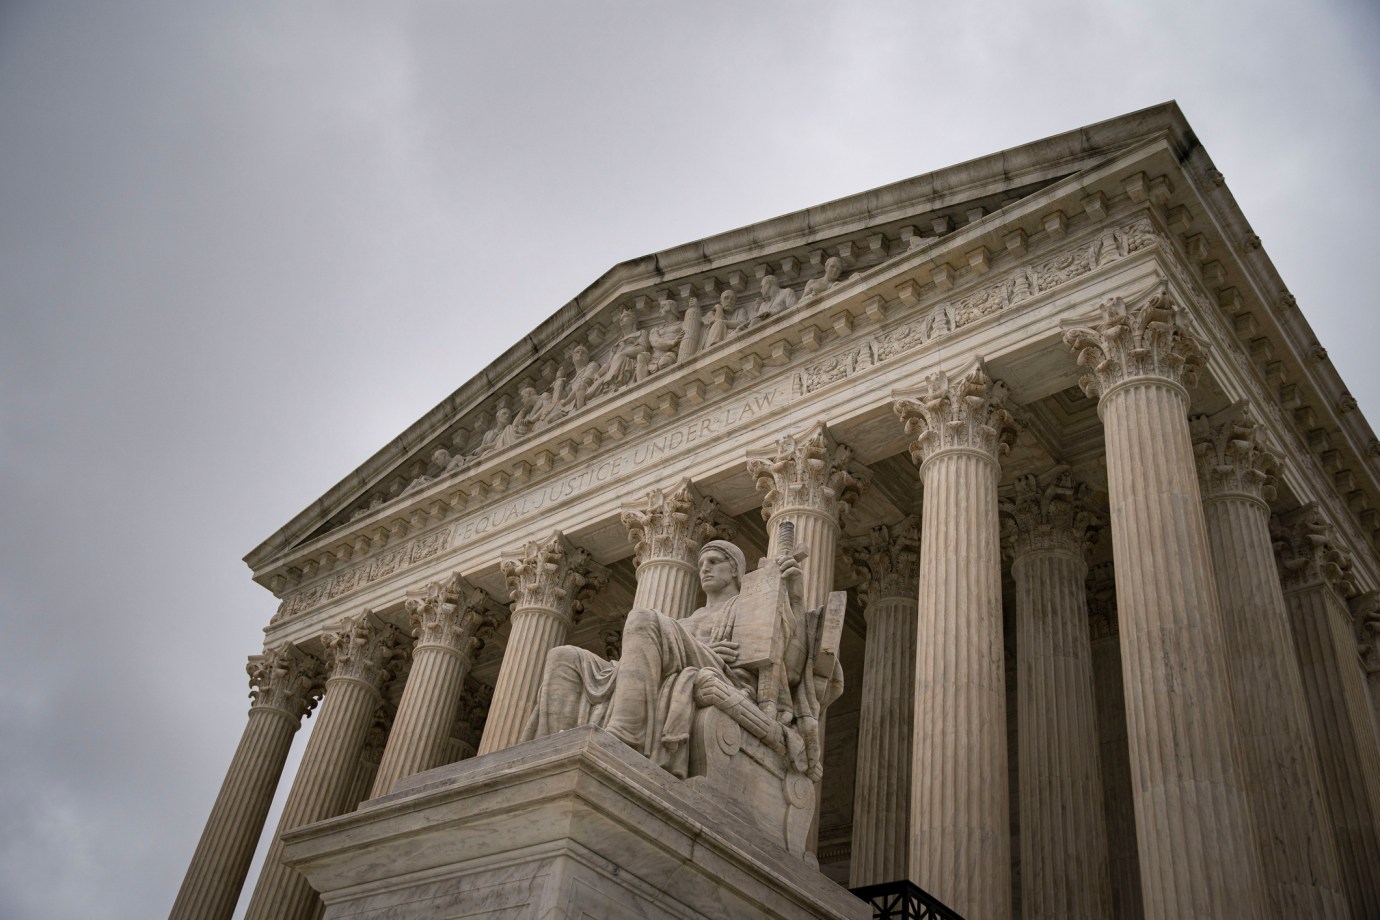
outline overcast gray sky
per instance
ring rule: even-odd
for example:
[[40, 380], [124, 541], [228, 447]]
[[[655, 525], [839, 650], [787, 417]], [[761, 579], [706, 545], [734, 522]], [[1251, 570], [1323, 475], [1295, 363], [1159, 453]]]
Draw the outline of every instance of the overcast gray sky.
[[166, 915], [245, 721], [247, 684], [243, 669], [276, 602], [251, 582], [241, 556], [613, 264], [652, 251], [1177, 98], [1356, 397], [1380, 425], [1376, 275], [1380, 202], [1373, 161], [1380, 115], [1380, 16], [1369, 2], [728, 3], [26, 3], [0, 3], [0, 637], [0, 917], [146, 919]]

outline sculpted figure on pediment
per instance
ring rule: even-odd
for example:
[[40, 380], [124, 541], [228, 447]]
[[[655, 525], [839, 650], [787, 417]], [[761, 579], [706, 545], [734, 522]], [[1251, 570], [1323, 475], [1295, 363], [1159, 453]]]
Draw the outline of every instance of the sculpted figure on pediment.
[[550, 388], [537, 397], [528, 417], [531, 429], [535, 431], [548, 427], [560, 419], [565, 414], [565, 406], [567, 374], [563, 368], [558, 370]]
[[574, 374], [570, 383], [570, 393], [565, 404], [565, 411], [583, 408], [589, 400], [597, 396], [602, 387], [601, 366], [590, 358], [588, 347], [582, 344], [576, 344], [571, 351], [572, 362], [574, 366]]
[[708, 349], [725, 341], [731, 333], [736, 331], [739, 327], [735, 320], [737, 309], [735, 292], [730, 289], [722, 293], [719, 300], [712, 309], [707, 320], [708, 325], [702, 340], [702, 349]]
[[795, 306], [796, 300], [794, 293], [788, 288], [781, 288], [775, 275], [767, 274], [762, 278], [760, 291], [761, 297], [749, 325], [756, 325], [764, 322], [772, 317], [786, 312]]
[[823, 276], [807, 282], [802, 292], [801, 302], [814, 298], [823, 294], [838, 282], [841, 275], [843, 266], [840, 257], [834, 256], [827, 259], [825, 263], [825, 271]]
[[618, 321], [621, 334], [614, 345], [608, 363], [603, 370], [599, 382], [599, 391], [616, 389], [645, 377], [648, 371], [652, 351], [647, 331], [638, 329], [636, 315], [632, 308], [626, 307], [620, 312]]
[[648, 368], [648, 373], [655, 373], [675, 364], [680, 356], [680, 347], [685, 335], [682, 321], [676, 314], [676, 305], [670, 298], [659, 301], [660, 323], [648, 332], [648, 339], [651, 349], [651, 355]]

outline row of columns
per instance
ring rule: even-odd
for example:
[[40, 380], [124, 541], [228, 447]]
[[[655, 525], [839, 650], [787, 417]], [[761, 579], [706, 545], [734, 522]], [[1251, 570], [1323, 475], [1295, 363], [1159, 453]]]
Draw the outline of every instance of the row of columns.
[[[868, 629], [855, 803], [853, 885], [909, 877], [969, 917], [1009, 917], [1011, 884], [1001, 561], [1004, 543], [1017, 587], [1019, 760], [1024, 915], [1101, 917], [1135, 900], [1147, 916], [1284, 914], [1329, 917], [1378, 910], [1380, 750], [1364, 677], [1353, 661], [1357, 641], [1343, 594], [1328, 578], [1337, 563], [1280, 565], [1292, 579], [1287, 597], [1270, 573], [1284, 541], [1269, 528], [1268, 458], [1248, 417], [1188, 421], [1187, 389], [1202, 354], [1162, 289], [1132, 305], [1109, 300], [1096, 323], [1067, 331], [1106, 428], [1111, 531], [1115, 555], [1119, 656], [1097, 655], [1089, 635], [1085, 551], [1094, 518], [1085, 493], [1062, 468], [1017, 480], [1011, 500], [998, 501], [999, 462], [1016, 435], [1004, 388], [978, 365], [955, 381], [939, 374], [895, 403], [913, 441], [925, 497], [920, 516], [846, 547], [859, 570]], [[386, 794], [399, 778], [445, 763], [455, 754], [448, 734], [475, 651], [503, 611], [458, 574], [407, 603], [416, 638], [407, 681], [375, 773], [364, 782], [354, 769], [385, 693], [409, 653], [397, 630], [367, 613], [324, 638], [324, 663], [287, 647], [250, 664], [256, 695], [244, 736], [173, 911], [173, 917], [230, 917], [294, 731], [324, 685], [324, 701], [247, 916], [308, 918], [320, 909], [313, 891], [278, 859], [282, 831], [349, 810], [362, 798]], [[564, 642], [583, 605], [608, 577], [589, 555], [558, 532], [503, 558], [513, 620], [479, 754], [517, 744], [536, 699], [546, 653]], [[862, 491], [848, 451], [820, 425], [749, 457], [775, 555], [785, 521], [812, 553], [803, 565], [806, 606], [821, 606], [831, 589], [841, 518]], [[686, 481], [622, 509], [639, 566], [635, 604], [683, 617], [695, 608], [697, 548], [727, 533], [712, 503]], [[1108, 844], [1131, 829], [1107, 811], [1124, 783], [1135, 806], [1135, 867], [1108, 866]], [[1126, 763], [1100, 764], [1097, 749], [1125, 736]], [[1094, 685], [1125, 689], [1125, 708], [1107, 707]], [[1315, 534], [1297, 552], [1325, 555]]]

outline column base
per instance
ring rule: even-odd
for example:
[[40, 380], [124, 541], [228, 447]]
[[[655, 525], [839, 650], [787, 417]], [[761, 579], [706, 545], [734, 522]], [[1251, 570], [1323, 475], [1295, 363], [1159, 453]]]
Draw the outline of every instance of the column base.
[[694, 918], [818, 918], [863, 920], [871, 915], [868, 905], [765, 837], [754, 825], [654, 765], [600, 729], [583, 727], [406, 778], [393, 793], [368, 802], [359, 811], [285, 834], [285, 861], [306, 876], [326, 904], [325, 920], [385, 916], [393, 920], [498, 916], [515, 920], [559, 916], [683, 920]]

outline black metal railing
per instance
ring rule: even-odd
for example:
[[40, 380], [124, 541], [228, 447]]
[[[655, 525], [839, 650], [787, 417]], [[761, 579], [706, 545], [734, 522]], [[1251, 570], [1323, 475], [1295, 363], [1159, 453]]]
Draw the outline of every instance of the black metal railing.
[[964, 920], [959, 914], [907, 879], [891, 882], [869, 885], [851, 889], [853, 894], [872, 905], [872, 920]]

